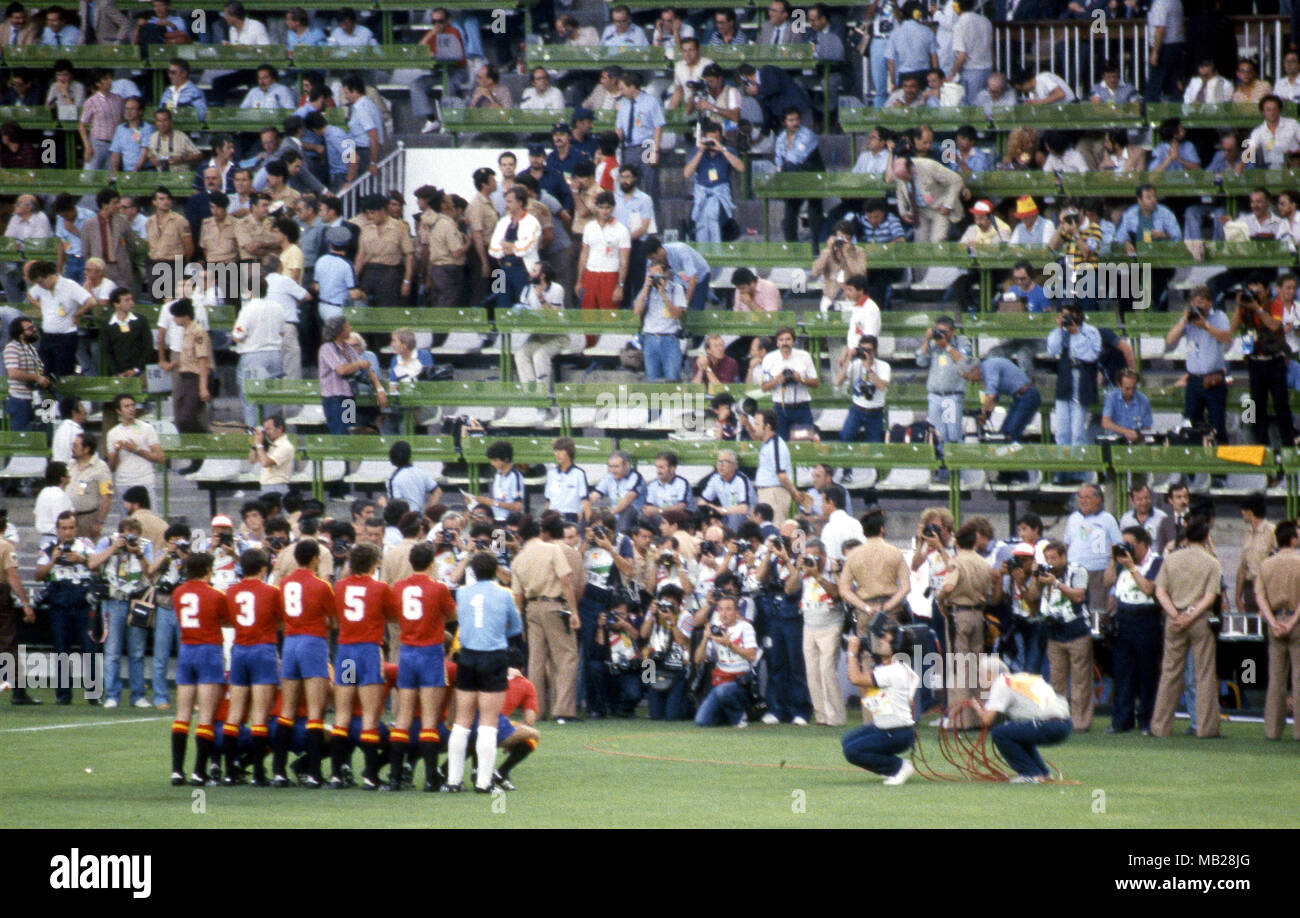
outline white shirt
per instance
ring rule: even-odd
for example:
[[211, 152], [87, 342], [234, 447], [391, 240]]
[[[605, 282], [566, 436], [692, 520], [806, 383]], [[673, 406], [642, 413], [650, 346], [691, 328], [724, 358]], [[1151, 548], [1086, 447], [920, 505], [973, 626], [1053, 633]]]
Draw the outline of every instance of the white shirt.
[[308, 291], [286, 275], [277, 272], [267, 275], [267, 298], [278, 304], [283, 313], [284, 321], [296, 325], [298, 321], [298, 304], [306, 299], [308, 295]]
[[1006, 714], [1010, 720], [1020, 722], [1061, 719], [1070, 717], [1068, 703], [1061, 699], [1041, 677], [1027, 673], [999, 675], [993, 682], [985, 706], [987, 710]]
[[876, 727], [885, 730], [912, 726], [914, 722], [911, 708], [913, 696], [920, 684], [920, 678], [907, 663], [904, 657], [895, 657], [890, 664], [875, 667], [872, 671], [872, 677], [877, 686], [863, 690], [861, 700], [864, 713], [869, 712]]
[[1243, 152], [1243, 157], [1249, 150], [1254, 149], [1256, 160], [1261, 160], [1266, 168], [1279, 169], [1285, 167], [1285, 153], [1300, 149], [1300, 121], [1284, 116], [1279, 118], [1276, 131], [1270, 131], [1266, 123], [1258, 126], [1251, 133]]
[[1086, 162], [1077, 149], [1069, 148], [1060, 156], [1049, 154], [1044, 163], [1043, 172], [1082, 173], [1090, 171]]
[[967, 57], [962, 69], [976, 70], [990, 69], [994, 66], [993, 51], [993, 30], [991, 21], [983, 15], [975, 12], [964, 12], [958, 17], [954, 27], [952, 49], [954, 54], [964, 51]]
[[[793, 348], [788, 359], [784, 358], [779, 348], [770, 352], [764, 358], [761, 365], [761, 381], [765, 382], [781, 377], [785, 369], [793, 369], [798, 376], [805, 378], [818, 378], [817, 370], [808, 352], [797, 348]], [[801, 383], [783, 384], [771, 390], [775, 406], [795, 405], [812, 401], [809, 389]]]
[[268, 45], [272, 43], [266, 28], [263, 24], [250, 18], [245, 18], [243, 29], [238, 29], [232, 26], [228, 26], [227, 41], [233, 45]]
[[72, 452], [73, 440], [84, 431], [81, 425], [70, 419], [63, 419], [56, 429], [53, 437], [51, 455], [53, 461], [60, 461], [70, 465], [73, 461]]
[[876, 153], [866, 150], [860, 154], [852, 169], [854, 174], [883, 174], [888, 167], [892, 153], [886, 146]]
[[64, 489], [54, 485], [43, 487], [37, 496], [34, 509], [35, 525], [38, 536], [52, 536], [56, 534], [57, 516], [63, 512], [74, 510], [71, 501]]
[[[716, 660], [716, 667], [717, 672], [740, 675], [749, 671], [751, 663], [730, 647], [725, 647], [709, 638], [708, 654]], [[726, 629], [728, 639], [733, 646], [749, 649], [757, 649], [756, 633], [751, 623], [739, 617], [736, 622]]]
[[877, 304], [868, 297], [863, 304], [854, 306], [849, 313], [848, 330], [846, 334], [846, 347], [851, 350], [857, 347], [859, 341], [863, 336], [870, 335], [878, 338], [881, 330], [881, 313]]
[[[689, 92], [686, 83], [692, 81], [702, 81], [702, 73], [705, 67], [713, 63], [711, 59], [701, 56], [696, 65], [692, 67], [683, 60], [679, 60], [674, 64], [673, 81], [675, 86], [680, 86], [684, 94]], [[683, 26], [682, 37], [686, 37], [686, 26]]]
[[[541, 236], [541, 229], [538, 220], [526, 212], [519, 221], [516, 240], [514, 244], [516, 254], [523, 262], [526, 268], [530, 269], [539, 262], [538, 249]], [[505, 256], [502, 246], [511, 220], [509, 216], [503, 216], [496, 225], [490, 242], [489, 253], [494, 257], [499, 259]]]
[[[1209, 104], [1223, 103], [1230, 101], [1233, 91], [1233, 86], [1226, 78], [1216, 75], [1209, 80], [1205, 93], [1204, 103]], [[1202, 87], [1207, 82], [1197, 75], [1191, 78], [1185, 91], [1183, 100], [1186, 105], [1196, 103]]]
[[829, 516], [819, 536], [825, 547], [827, 559], [832, 563], [844, 559], [842, 548], [843, 543], [851, 539], [865, 540], [864, 533], [860, 522], [848, 514], [845, 510], [838, 508]]
[[[152, 486], [154, 482], [154, 463], [133, 452], [122, 449], [119, 454], [114, 476], [115, 486], [119, 494], [131, 485], [141, 485]], [[110, 430], [106, 439], [106, 449], [110, 453], [124, 440], [133, 440], [138, 450], [145, 450], [160, 443], [157, 432], [150, 424], [137, 418], [133, 425], [129, 426], [120, 423]]]
[[549, 466], [544, 492], [549, 509], [561, 513], [569, 513], [576, 514], [580, 512], [583, 501], [587, 499], [590, 490], [585, 472], [576, 465], [571, 465], [566, 472], [559, 471], [558, 466]]
[[1141, 525], [1151, 536], [1154, 544], [1161, 522], [1165, 519], [1166, 515], [1163, 511], [1157, 508], [1153, 508], [1145, 523], [1138, 523], [1134, 510], [1130, 509], [1119, 519], [1120, 532], [1132, 526]]
[[[884, 408], [886, 396], [886, 388], [877, 386], [871, 398], [867, 399], [852, 394], [852, 403], [864, 410], [875, 410]], [[877, 357], [873, 361], [872, 370], [878, 378], [887, 384], [890, 382], [892, 370], [888, 363]], [[862, 363], [856, 358], [850, 362], [848, 377], [851, 395], [858, 373], [864, 378], [866, 374], [861, 370]]]
[[232, 334], [236, 351], [241, 354], [264, 351], [279, 352], [283, 340], [284, 312], [280, 304], [268, 297], [249, 299], [239, 311]]
[[41, 329], [44, 334], [64, 334], [76, 332], [77, 326], [73, 317], [75, 313], [92, 295], [86, 288], [67, 278], [59, 277], [52, 291], [39, 284], [33, 284], [29, 289], [29, 296], [40, 307], [42, 316]]
[[1058, 89], [1063, 90], [1065, 94], [1065, 98], [1059, 101], [1063, 103], [1073, 102], [1077, 100], [1075, 93], [1065, 81], [1054, 73], [1044, 71], [1036, 77], [1033, 89], [1029, 94], [1030, 99], [1045, 99]]
[[1294, 101], [1300, 98], [1300, 74], [1295, 78], [1283, 77], [1274, 83], [1273, 88], [1273, 93], [1283, 99], [1289, 101]]
[[[166, 347], [170, 351], [178, 355], [182, 347], [184, 334], [184, 329], [176, 323], [170, 312], [170, 301], [160, 309], [157, 328], [164, 330]], [[209, 330], [209, 320], [206, 306], [201, 303], [198, 298], [191, 298], [195, 313], [194, 320], [204, 331]]]
[[617, 273], [620, 268], [620, 251], [630, 250], [631, 244], [630, 232], [627, 227], [615, 220], [602, 227], [598, 220], [590, 220], [584, 228], [582, 238], [582, 244], [588, 247], [586, 270], [595, 273]]
[[356, 23], [351, 34], [346, 33], [341, 26], [332, 29], [327, 40], [327, 45], [337, 47], [375, 45], [377, 41], [369, 27]]
[[523, 110], [556, 110], [565, 108], [563, 93], [557, 88], [551, 85], [544, 93], [538, 93], [536, 89], [530, 86], [523, 91], [519, 107]]

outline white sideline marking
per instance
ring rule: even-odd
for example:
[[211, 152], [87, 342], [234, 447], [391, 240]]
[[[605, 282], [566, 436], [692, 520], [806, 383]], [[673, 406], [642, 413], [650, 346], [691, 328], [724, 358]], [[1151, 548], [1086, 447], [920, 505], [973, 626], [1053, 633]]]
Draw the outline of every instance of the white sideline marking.
[[97, 727], [113, 725], [150, 722], [170, 719], [166, 717], [143, 717], [141, 718], [119, 719], [100, 721], [50, 725], [16, 728], [0, 729], [0, 734], [26, 732], [35, 732], [86, 727]]

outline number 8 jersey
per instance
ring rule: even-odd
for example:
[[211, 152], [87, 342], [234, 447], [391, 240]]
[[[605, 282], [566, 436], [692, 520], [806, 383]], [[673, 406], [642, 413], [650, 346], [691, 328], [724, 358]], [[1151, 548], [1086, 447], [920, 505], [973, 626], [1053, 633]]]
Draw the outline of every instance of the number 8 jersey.
[[386, 620], [397, 618], [397, 610], [392, 591], [387, 584], [368, 575], [360, 576], [354, 574], [336, 583], [335, 604], [339, 621], [339, 645], [366, 643], [378, 644], [383, 641]]
[[334, 593], [330, 585], [306, 568], [297, 568], [280, 583], [284, 611], [285, 637], [302, 635], [328, 638], [328, 619], [333, 618], [335, 613]]
[[184, 583], [173, 592], [173, 606], [177, 615], [182, 645], [222, 645], [223, 639], [221, 628], [223, 623], [229, 623], [224, 595], [203, 581], [191, 580]]

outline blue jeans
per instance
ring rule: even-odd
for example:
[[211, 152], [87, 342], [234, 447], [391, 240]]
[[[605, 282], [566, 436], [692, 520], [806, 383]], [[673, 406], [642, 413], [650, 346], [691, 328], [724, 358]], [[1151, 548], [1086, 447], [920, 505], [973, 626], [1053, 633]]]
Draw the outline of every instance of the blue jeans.
[[1030, 673], [1036, 675], [1041, 675], [1043, 667], [1044, 649], [1044, 642], [1041, 623], [1017, 619], [1013, 640], [1017, 651], [1017, 659], [1011, 666], [1013, 671]]
[[78, 255], [66, 254], [64, 260], [64, 267], [62, 275], [80, 284], [84, 279], [84, 258]]
[[684, 673], [673, 680], [671, 687], [664, 691], [651, 690], [646, 693], [650, 720], [668, 720], [673, 721], [683, 719], [686, 712], [685, 707], [685, 692], [688, 681]]
[[883, 730], [873, 725], [865, 725], [849, 732], [842, 737], [843, 756], [853, 765], [883, 776], [890, 777], [897, 774], [903, 763], [899, 754], [911, 748], [915, 740], [914, 727], [909, 726]]
[[167, 671], [171, 656], [179, 651], [179, 631], [177, 617], [174, 609], [160, 604], [155, 612], [155, 619], [152, 679], [153, 700], [156, 705], [169, 703]]
[[[1149, 729], [1162, 662], [1163, 628], [1160, 613], [1120, 613], [1116, 619], [1117, 632], [1112, 642], [1114, 679], [1114, 692], [1112, 702], [1112, 727], [1116, 730], [1127, 730], [1133, 728], [1136, 714], [1136, 724], [1141, 729]], [[1140, 697], [1140, 708], [1134, 701]]]
[[725, 723], [732, 726], [738, 725], [745, 714], [745, 704], [746, 692], [738, 682], [732, 681], [714, 686], [700, 704], [695, 717], [695, 725], [702, 727], [709, 727]]
[[332, 435], [344, 435], [348, 433], [353, 424], [344, 421], [344, 403], [356, 401], [349, 396], [327, 396], [322, 399], [322, 406], [328, 428], [328, 432]]
[[1055, 434], [1055, 440], [1058, 445], [1084, 445], [1088, 442], [1086, 437], [1088, 414], [1087, 408], [1075, 399], [1068, 401], [1056, 399], [1052, 422]]
[[872, 442], [879, 443], [884, 441], [884, 409], [866, 410], [854, 404], [850, 409], [840, 433], [840, 442]]
[[939, 439], [936, 445], [936, 451], [942, 458], [942, 444], [946, 442], [960, 443], [962, 436], [962, 415], [964, 395], [948, 395], [936, 393], [927, 393], [927, 420], [935, 429]]
[[812, 426], [814, 422], [810, 404], [806, 402], [785, 407], [778, 405], [774, 405], [777, 421], [777, 433], [784, 440], [789, 440], [791, 426], [797, 425]]
[[1007, 722], [994, 727], [991, 732], [991, 737], [1000, 754], [1019, 776], [1049, 776], [1051, 771], [1038, 752], [1037, 747], [1059, 744], [1067, 739], [1072, 730], [1072, 722], [1067, 718], [1036, 722]]
[[260, 351], [241, 354], [238, 360], [237, 372], [244, 424], [248, 426], [258, 425], [258, 406], [248, 401], [245, 395], [247, 380], [277, 378], [282, 375], [282, 365], [280, 351]]
[[505, 256], [499, 263], [504, 273], [505, 283], [505, 289], [495, 294], [495, 307], [499, 309], [508, 310], [517, 302], [529, 283], [528, 273], [522, 260], [517, 256]]
[[595, 682], [587, 676], [587, 662], [595, 659], [600, 648], [595, 639], [597, 616], [606, 610], [606, 602], [596, 600], [592, 595], [595, 588], [589, 587], [579, 601], [579, 614], [582, 622], [579, 633], [578, 647], [579, 651], [579, 669], [576, 702], [579, 706], [585, 704], [589, 713], [593, 712], [606, 713], [606, 705], [603, 678]]
[[1039, 412], [1041, 404], [1041, 393], [1035, 388], [1031, 388], [1022, 395], [1014, 399], [1007, 412], [1000, 432], [1012, 441], [1019, 441], [1022, 437], [1025, 429], [1028, 425]]
[[1193, 424], [1208, 423], [1217, 433], [1221, 441], [1226, 442], [1226, 418], [1227, 386], [1220, 386], [1208, 390], [1203, 387], [1201, 376], [1189, 373], [1184, 395], [1184, 413], [1189, 422]]
[[[870, 63], [871, 83], [871, 93], [874, 98], [874, 107], [879, 108], [884, 107], [888, 97], [888, 72], [885, 54], [889, 39], [881, 38], [873, 38], [868, 49]], [[868, 95], [865, 87], [863, 94], [864, 101]]]
[[120, 700], [122, 685], [120, 668], [124, 637], [127, 645], [130, 698], [131, 704], [145, 697], [145, 653], [146, 637], [144, 629], [127, 625], [129, 603], [125, 600], [105, 600], [101, 605], [101, 611], [107, 624], [105, 682], [106, 699]]
[[656, 334], [643, 334], [642, 343], [645, 362], [646, 380], [652, 382], [661, 381], [676, 382], [681, 380], [682, 355], [680, 341], [676, 335]]
[[84, 166], [88, 170], [106, 170], [109, 166], [111, 155], [111, 140], [92, 139], [92, 161]]
[[1287, 369], [1287, 385], [1289, 389], [1300, 389], [1300, 362], [1293, 360], [1289, 362]]
[[775, 616], [768, 621], [768, 635], [772, 643], [765, 653], [768, 676], [766, 699], [769, 711], [782, 721], [789, 721], [798, 716], [808, 719], [811, 715], [811, 701], [808, 690], [803, 651], [803, 621], [801, 617]]
[[5, 413], [9, 420], [9, 426], [12, 431], [40, 430], [41, 425], [35, 416], [32, 402], [30, 398], [8, 396], [5, 401]]

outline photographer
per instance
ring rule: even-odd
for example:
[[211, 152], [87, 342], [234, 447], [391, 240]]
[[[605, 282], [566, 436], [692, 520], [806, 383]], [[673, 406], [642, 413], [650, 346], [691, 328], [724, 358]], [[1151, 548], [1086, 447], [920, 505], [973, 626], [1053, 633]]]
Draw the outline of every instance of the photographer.
[[799, 564], [794, 565], [784, 587], [788, 597], [797, 597], [801, 628], [801, 650], [807, 688], [815, 723], [822, 725], [840, 726], [845, 723], [845, 708], [838, 677], [844, 617], [839, 608], [840, 590], [833, 576], [825, 570], [825, 552], [823, 544], [815, 538], [807, 542]]
[[889, 621], [896, 621], [910, 591], [910, 574], [903, 553], [885, 539], [885, 513], [875, 508], [862, 516], [863, 544], [848, 553], [838, 579], [839, 597], [849, 609], [851, 618], [855, 620], [858, 637], [865, 637], [871, 616], [882, 610], [889, 614]]
[[154, 557], [148, 568], [147, 577], [154, 582], [154, 600], [156, 607], [154, 618], [153, 661], [152, 681], [154, 706], [161, 711], [169, 708], [167, 669], [171, 654], [179, 652], [179, 626], [172, 600], [172, 591], [184, 581], [184, 562], [190, 550], [191, 529], [183, 523], [175, 523], [166, 529], [163, 544], [154, 551]]
[[1184, 415], [1192, 425], [1197, 426], [1207, 422], [1215, 431], [1221, 443], [1227, 442], [1226, 414], [1227, 392], [1225, 351], [1232, 344], [1233, 335], [1227, 315], [1216, 307], [1208, 286], [1196, 286], [1189, 294], [1189, 305], [1165, 338], [1165, 348], [1172, 351], [1185, 335], [1189, 344], [1185, 367], [1187, 375], [1184, 396]]
[[[981, 703], [978, 696], [975, 701], [980, 722], [984, 728], [993, 727], [989, 734], [1002, 757], [1018, 774], [1010, 783], [1044, 783], [1050, 779], [1050, 769], [1037, 750], [1038, 746], [1060, 744], [1069, 736], [1071, 729], [1067, 705], [1059, 693], [1049, 688], [1037, 674], [1010, 674], [1004, 664], [993, 656], [981, 661], [981, 682], [990, 686], [987, 703]], [[999, 713], [1006, 714], [1007, 722], [994, 726]]]
[[[70, 510], [61, 512], [56, 519], [55, 538], [45, 540], [36, 566], [34, 580], [45, 583], [44, 601], [49, 607], [55, 653], [62, 656], [74, 648], [83, 655], [92, 653], [93, 573], [103, 562], [103, 558], [92, 559], [93, 547], [89, 540], [77, 536], [76, 515]], [[63, 705], [71, 704], [71, 687], [68, 679], [60, 679], [56, 694], [56, 704]], [[98, 699], [87, 696], [87, 703], [98, 704]]]
[[995, 649], [1011, 659], [1014, 670], [1037, 674], [1041, 672], [1044, 642], [1038, 596], [1031, 602], [1028, 597], [1029, 585], [1033, 579], [1036, 562], [1034, 545], [1021, 541], [1014, 546], [1011, 558], [1004, 562], [1002, 572], [1004, 593], [1010, 598], [1012, 618], [1009, 630]]
[[849, 762], [868, 771], [885, 776], [885, 785], [896, 786], [903, 784], [915, 772], [911, 760], [898, 757], [915, 743], [915, 732], [911, 704], [922, 679], [908, 665], [906, 655], [893, 656], [902, 631], [899, 625], [882, 622], [877, 626], [873, 621], [871, 633], [876, 643], [876, 665], [865, 671], [861, 668], [860, 657], [862, 650], [861, 640], [856, 634], [849, 637], [847, 644], [847, 677], [850, 683], [862, 689], [861, 698], [864, 726], [849, 732], [842, 739], [843, 754]]
[[[732, 172], [743, 173], [746, 165], [733, 150], [723, 144], [723, 127], [713, 121], [702, 121], [696, 151], [686, 163], [683, 174], [686, 179], [694, 178], [691, 220], [694, 225], [694, 241], [699, 242], [722, 242], [722, 229], [724, 222], [733, 220], [735, 211], [731, 185]], [[703, 93], [698, 92], [693, 96], [700, 106], [718, 111]], [[737, 114], [739, 109], [739, 95], [735, 98]], [[717, 82], [721, 83], [721, 71], [718, 70]], [[688, 113], [692, 107], [692, 102], [687, 102]], [[717, 67], [710, 64], [706, 72]]]
[[101, 612], [107, 635], [105, 640], [106, 676], [104, 707], [110, 709], [119, 706], [122, 687], [120, 668], [124, 639], [127, 646], [130, 687], [130, 703], [136, 708], [150, 708], [150, 703], [145, 697], [145, 679], [144, 664], [146, 637], [144, 628], [128, 626], [128, 613], [131, 600], [143, 597], [150, 587], [149, 571], [153, 557], [153, 548], [150, 542], [142, 537], [141, 525], [136, 521], [128, 518], [120, 521], [117, 534], [101, 540], [91, 561], [102, 573], [107, 583], [107, 596], [101, 603]]
[[261, 426], [253, 430], [249, 460], [258, 466], [258, 479], [261, 490], [278, 489], [288, 489], [294, 469], [295, 455], [295, 445], [286, 435], [285, 418], [280, 414], [274, 414], [264, 420]]
[[[686, 114], [692, 118], [697, 118], [702, 125], [701, 134], [707, 134], [707, 126], [711, 123], [717, 124], [721, 135], [726, 142], [733, 144], [737, 142], [742, 100], [739, 89], [725, 81], [725, 71], [718, 64], [710, 62], [701, 73], [702, 86], [694, 82], [688, 86], [692, 91], [686, 98]], [[737, 38], [743, 38], [738, 30], [732, 34]]]
[[[1058, 313], [1055, 328], [1048, 335], [1046, 346], [1047, 354], [1056, 360], [1057, 378], [1055, 389], [1055, 407], [1052, 424], [1057, 444], [1065, 445], [1086, 445], [1089, 407], [1097, 401], [1098, 393], [1097, 379], [1098, 363], [1102, 349], [1102, 339], [1097, 329], [1087, 324], [1081, 313], [1069, 306], [1063, 306]], [[1065, 476], [1057, 474], [1057, 483], [1065, 483]]]
[[632, 717], [640, 701], [643, 688], [640, 663], [639, 644], [643, 621], [637, 606], [619, 600], [597, 616], [595, 641], [603, 650], [603, 660], [588, 660], [588, 687], [597, 698], [603, 695], [607, 700], [609, 714], [622, 718]]
[[[960, 442], [962, 435], [962, 421], [966, 384], [961, 373], [972, 353], [970, 342], [966, 337], [957, 335], [954, 321], [946, 316], [938, 319], [933, 327], [928, 329], [916, 360], [918, 367], [928, 368], [927, 383], [928, 403], [927, 420], [936, 433], [936, 451], [941, 458], [943, 442]], [[941, 481], [947, 481], [947, 470], [940, 470], [937, 477]]]
[[[580, 671], [579, 696], [586, 701], [588, 716], [599, 717], [607, 713], [608, 709], [604, 685], [604, 646], [596, 638], [598, 617], [604, 614], [620, 596], [626, 599], [637, 593], [634, 576], [632, 540], [615, 532], [613, 514], [606, 510], [596, 511], [593, 523], [586, 531], [581, 551], [586, 583], [579, 601], [579, 613], [582, 623], [579, 634]], [[596, 676], [592, 666], [599, 667], [601, 675]]]
[[757, 553], [754, 580], [758, 588], [754, 596], [759, 612], [757, 619], [762, 634], [767, 672], [767, 709], [762, 722], [770, 724], [786, 721], [805, 727], [812, 712], [803, 657], [803, 623], [801, 606], [789, 584], [797, 569], [815, 561], [819, 575], [825, 564], [825, 554], [820, 542], [816, 552], [807, 549], [800, 557], [797, 546], [804, 544], [804, 534], [791, 519], [782, 524], [783, 534], [768, 537]]
[[1011, 400], [998, 433], [1009, 442], [1020, 442], [1026, 427], [1038, 415], [1041, 404], [1041, 395], [1028, 374], [1013, 362], [1003, 357], [988, 357], [968, 366], [963, 375], [968, 382], [979, 382], [981, 386], [981, 406], [978, 422], [981, 429], [987, 425], [1000, 397], [1006, 396]]
[[888, 363], [876, 358], [877, 338], [869, 334], [861, 337], [853, 350], [845, 349], [834, 382], [838, 387], [848, 378], [851, 406], [840, 434], [840, 442], [884, 442], [886, 393], [891, 377], [891, 369]]
[[1123, 543], [1113, 547], [1111, 564], [1105, 575], [1106, 586], [1114, 591], [1114, 606], [1106, 612], [1115, 625], [1112, 639], [1114, 692], [1111, 724], [1106, 734], [1128, 733], [1134, 727], [1135, 698], [1141, 698], [1141, 706], [1136, 713], [1136, 722], [1143, 735], [1149, 735], [1160, 671], [1162, 645], [1160, 608], [1154, 597], [1155, 581], [1163, 559], [1151, 548], [1151, 536], [1143, 526], [1131, 526], [1123, 531]]
[[710, 690], [698, 707], [695, 719], [696, 726], [709, 727], [724, 723], [737, 727], [748, 727], [747, 707], [749, 696], [747, 683], [754, 679], [753, 666], [759, 654], [756, 635], [752, 625], [740, 617], [737, 598], [724, 593], [712, 602], [717, 618], [708, 625], [707, 635], [697, 648], [694, 659], [697, 667], [711, 661]]
[[683, 593], [675, 584], [665, 584], [660, 590], [651, 608], [642, 621], [640, 637], [645, 644], [647, 654], [646, 658], [652, 665], [653, 677], [647, 699], [650, 720], [682, 720], [687, 713], [685, 703], [690, 654], [691, 635], [694, 627], [691, 613], [682, 610]]
[[776, 431], [782, 441], [789, 440], [792, 425], [813, 426], [810, 389], [819, 386], [818, 372], [807, 350], [794, 348], [795, 332], [791, 327], [782, 327], [775, 335], [777, 350], [770, 352], [763, 358], [761, 368], [761, 391], [773, 393], [773, 405], [776, 415]]
[[240, 549], [236, 544], [233, 524], [229, 516], [221, 514], [211, 518], [211, 537], [206, 549], [212, 556], [213, 568], [211, 578], [211, 585], [220, 592], [223, 592], [238, 579], [238, 558]]
[[[850, 220], [844, 220], [837, 223], [825, 246], [813, 262], [811, 273], [814, 278], [820, 277], [823, 282], [820, 310], [824, 313], [835, 310], [847, 313], [865, 301], [875, 306], [868, 296], [865, 286], [848, 289], [854, 279], [866, 280], [867, 262], [865, 251], [854, 243], [854, 223]], [[877, 334], [879, 330], [879, 310], [876, 306], [875, 330], [868, 333]]]
[[1281, 304], [1270, 297], [1267, 283], [1258, 277], [1229, 291], [1235, 298], [1236, 307], [1229, 326], [1229, 334], [1242, 333], [1242, 350], [1245, 355], [1249, 377], [1250, 397], [1255, 409], [1255, 420], [1252, 426], [1252, 438], [1256, 444], [1269, 445], [1270, 414], [1269, 403], [1270, 397], [1282, 447], [1294, 446], [1296, 436], [1286, 380], [1291, 353], [1283, 329]]
[[1044, 630], [1052, 690], [1059, 695], [1070, 699], [1070, 711], [1075, 729], [1086, 732], [1090, 728], [1094, 706], [1094, 659], [1091, 629], [1086, 602], [1089, 574], [1081, 565], [1068, 563], [1066, 545], [1053, 540], [1043, 549], [1045, 563], [1036, 567], [1025, 594], [1025, 601], [1031, 605], [1036, 603], [1045, 619]]
[[647, 382], [661, 381], [676, 382], [681, 379], [682, 357], [680, 334], [682, 330], [681, 319], [688, 305], [684, 288], [670, 272], [666, 263], [650, 260], [647, 267], [645, 282], [633, 302], [633, 310], [638, 317], [643, 319], [641, 334]]
[[1110, 391], [1104, 401], [1101, 425], [1104, 430], [1122, 437], [1127, 443], [1140, 443], [1144, 441], [1145, 432], [1153, 430], [1154, 420], [1150, 402], [1146, 395], [1138, 391], [1139, 376], [1134, 370], [1124, 369], [1119, 376], [1119, 387]]

